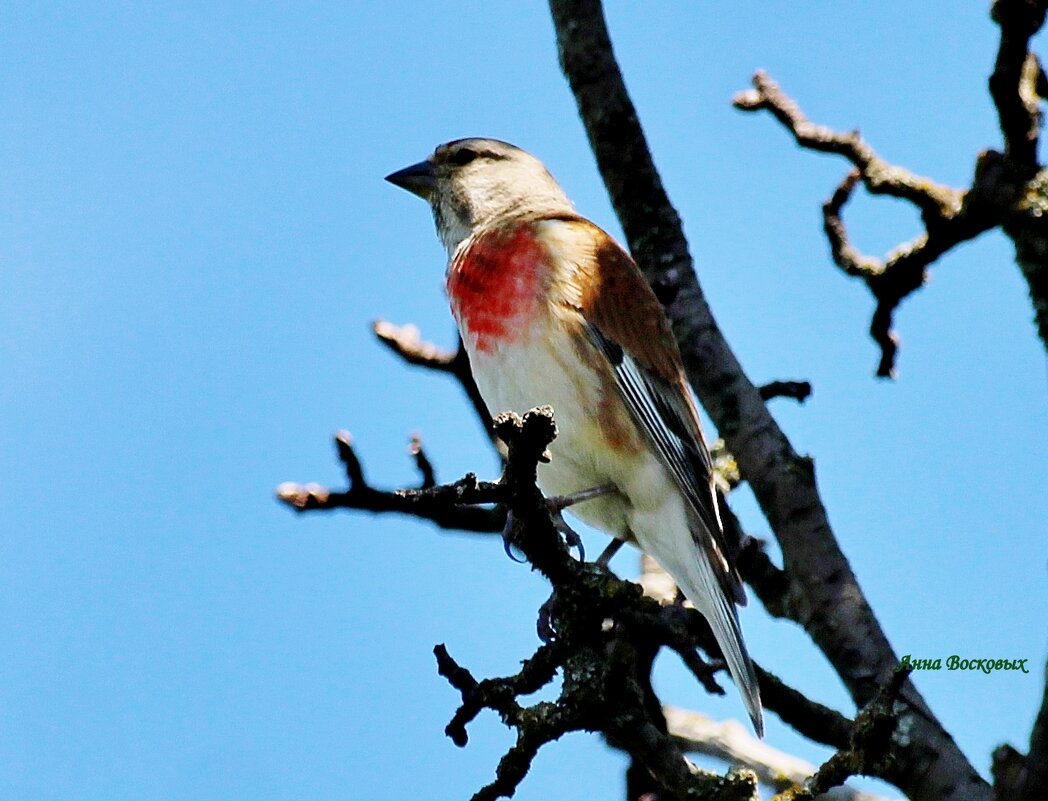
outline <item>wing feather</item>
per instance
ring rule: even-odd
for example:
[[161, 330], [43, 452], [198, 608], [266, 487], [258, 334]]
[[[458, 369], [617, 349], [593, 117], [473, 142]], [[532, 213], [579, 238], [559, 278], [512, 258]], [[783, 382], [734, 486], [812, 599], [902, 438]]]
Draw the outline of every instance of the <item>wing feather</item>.
[[702, 530], [694, 532], [698, 544], [717, 569], [723, 588], [738, 605], [746, 604], [745, 590], [730, 557], [719, 514], [711, 460], [696, 409], [688, 389], [680, 353], [661, 305], [628, 253], [601, 229], [580, 217], [570, 221], [583, 241], [589, 241], [593, 257], [577, 267], [584, 271], [578, 280], [580, 308], [587, 323], [589, 336], [612, 364], [617, 387], [635, 421], [650, 441], [695, 514]]

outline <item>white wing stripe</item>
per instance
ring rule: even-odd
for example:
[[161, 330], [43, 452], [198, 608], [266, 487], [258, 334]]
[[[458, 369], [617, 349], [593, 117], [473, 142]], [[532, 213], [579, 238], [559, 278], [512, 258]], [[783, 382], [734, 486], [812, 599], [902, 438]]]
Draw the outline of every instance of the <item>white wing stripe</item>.
[[689, 457], [688, 446], [666, 423], [663, 411], [659, 409], [653, 390], [642, 370], [629, 355], [623, 354], [621, 361], [615, 368], [617, 381], [631, 411], [636, 415], [674, 477], [680, 488], [711, 533], [716, 530], [717, 511], [712, 508], [713, 497], [705, 498], [699, 494], [709, 481], [708, 475], [699, 476]]

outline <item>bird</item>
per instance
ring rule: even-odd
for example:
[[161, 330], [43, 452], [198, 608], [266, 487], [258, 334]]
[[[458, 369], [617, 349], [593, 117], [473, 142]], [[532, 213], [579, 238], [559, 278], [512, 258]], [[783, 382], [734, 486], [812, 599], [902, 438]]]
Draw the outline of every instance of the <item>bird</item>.
[[633, 543], [657, 561], [710, 624], [758, 737], [763, 735], [763, 717], [757, 678], [743, 639], [736, 607], [747, 600], [724, 536], [710, 456], [676, 342], [662, 306], [629, 253], [599, 226], [577, 213], [567, 195], [540, 160], [520, 148], [495, 138], [464, 138], [441, 144], [424, 160], [388, 175], [385, 180], [428, 201], [447, 256], [446, 290], [479, 393], [492, 413], [552, 405], [559, 432], [548, 463], [539, 465], [538, 486], [548, 496], [567, 496], [600, 487], [608, 488], [571, 507], [572, 515], [619, 540]]

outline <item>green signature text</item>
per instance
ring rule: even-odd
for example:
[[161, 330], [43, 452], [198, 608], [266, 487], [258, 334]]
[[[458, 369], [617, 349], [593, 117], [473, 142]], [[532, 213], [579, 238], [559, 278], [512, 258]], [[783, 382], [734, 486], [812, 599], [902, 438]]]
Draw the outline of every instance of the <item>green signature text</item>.
[[[952, 655], [945, 660], [945, 666], [947, 670], [978, 671], [989, 674], [995, 671], [1003, 671], [1020, 670], [1024, 673], [1029, 673], [1027, 666], [1028, 659], [966, 659], [956, 655]], [[940, 658], [928, 659], [915, 659], [910, 655], [904, 655], [900, 661], [901, 666], [911, 668], [915, 670], [939, 670], [943, 669], [944, 660]]]

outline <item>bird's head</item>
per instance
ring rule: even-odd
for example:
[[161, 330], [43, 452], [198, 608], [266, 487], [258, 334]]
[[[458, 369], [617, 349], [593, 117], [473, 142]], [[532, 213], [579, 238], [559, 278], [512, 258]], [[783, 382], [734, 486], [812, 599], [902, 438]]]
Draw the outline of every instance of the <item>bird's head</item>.
[[426, 160], [388, 175], [386, 180], [427, 200], [431, 205], [438, 233], [449, 254], [453, 254], [458, 245], [475, 230], [521, 217], [573, 212], [571, 202], [543, 164], [530, 154], [508, 143], [493, 139], [469, 138], [455, 140], [439, 146]]

